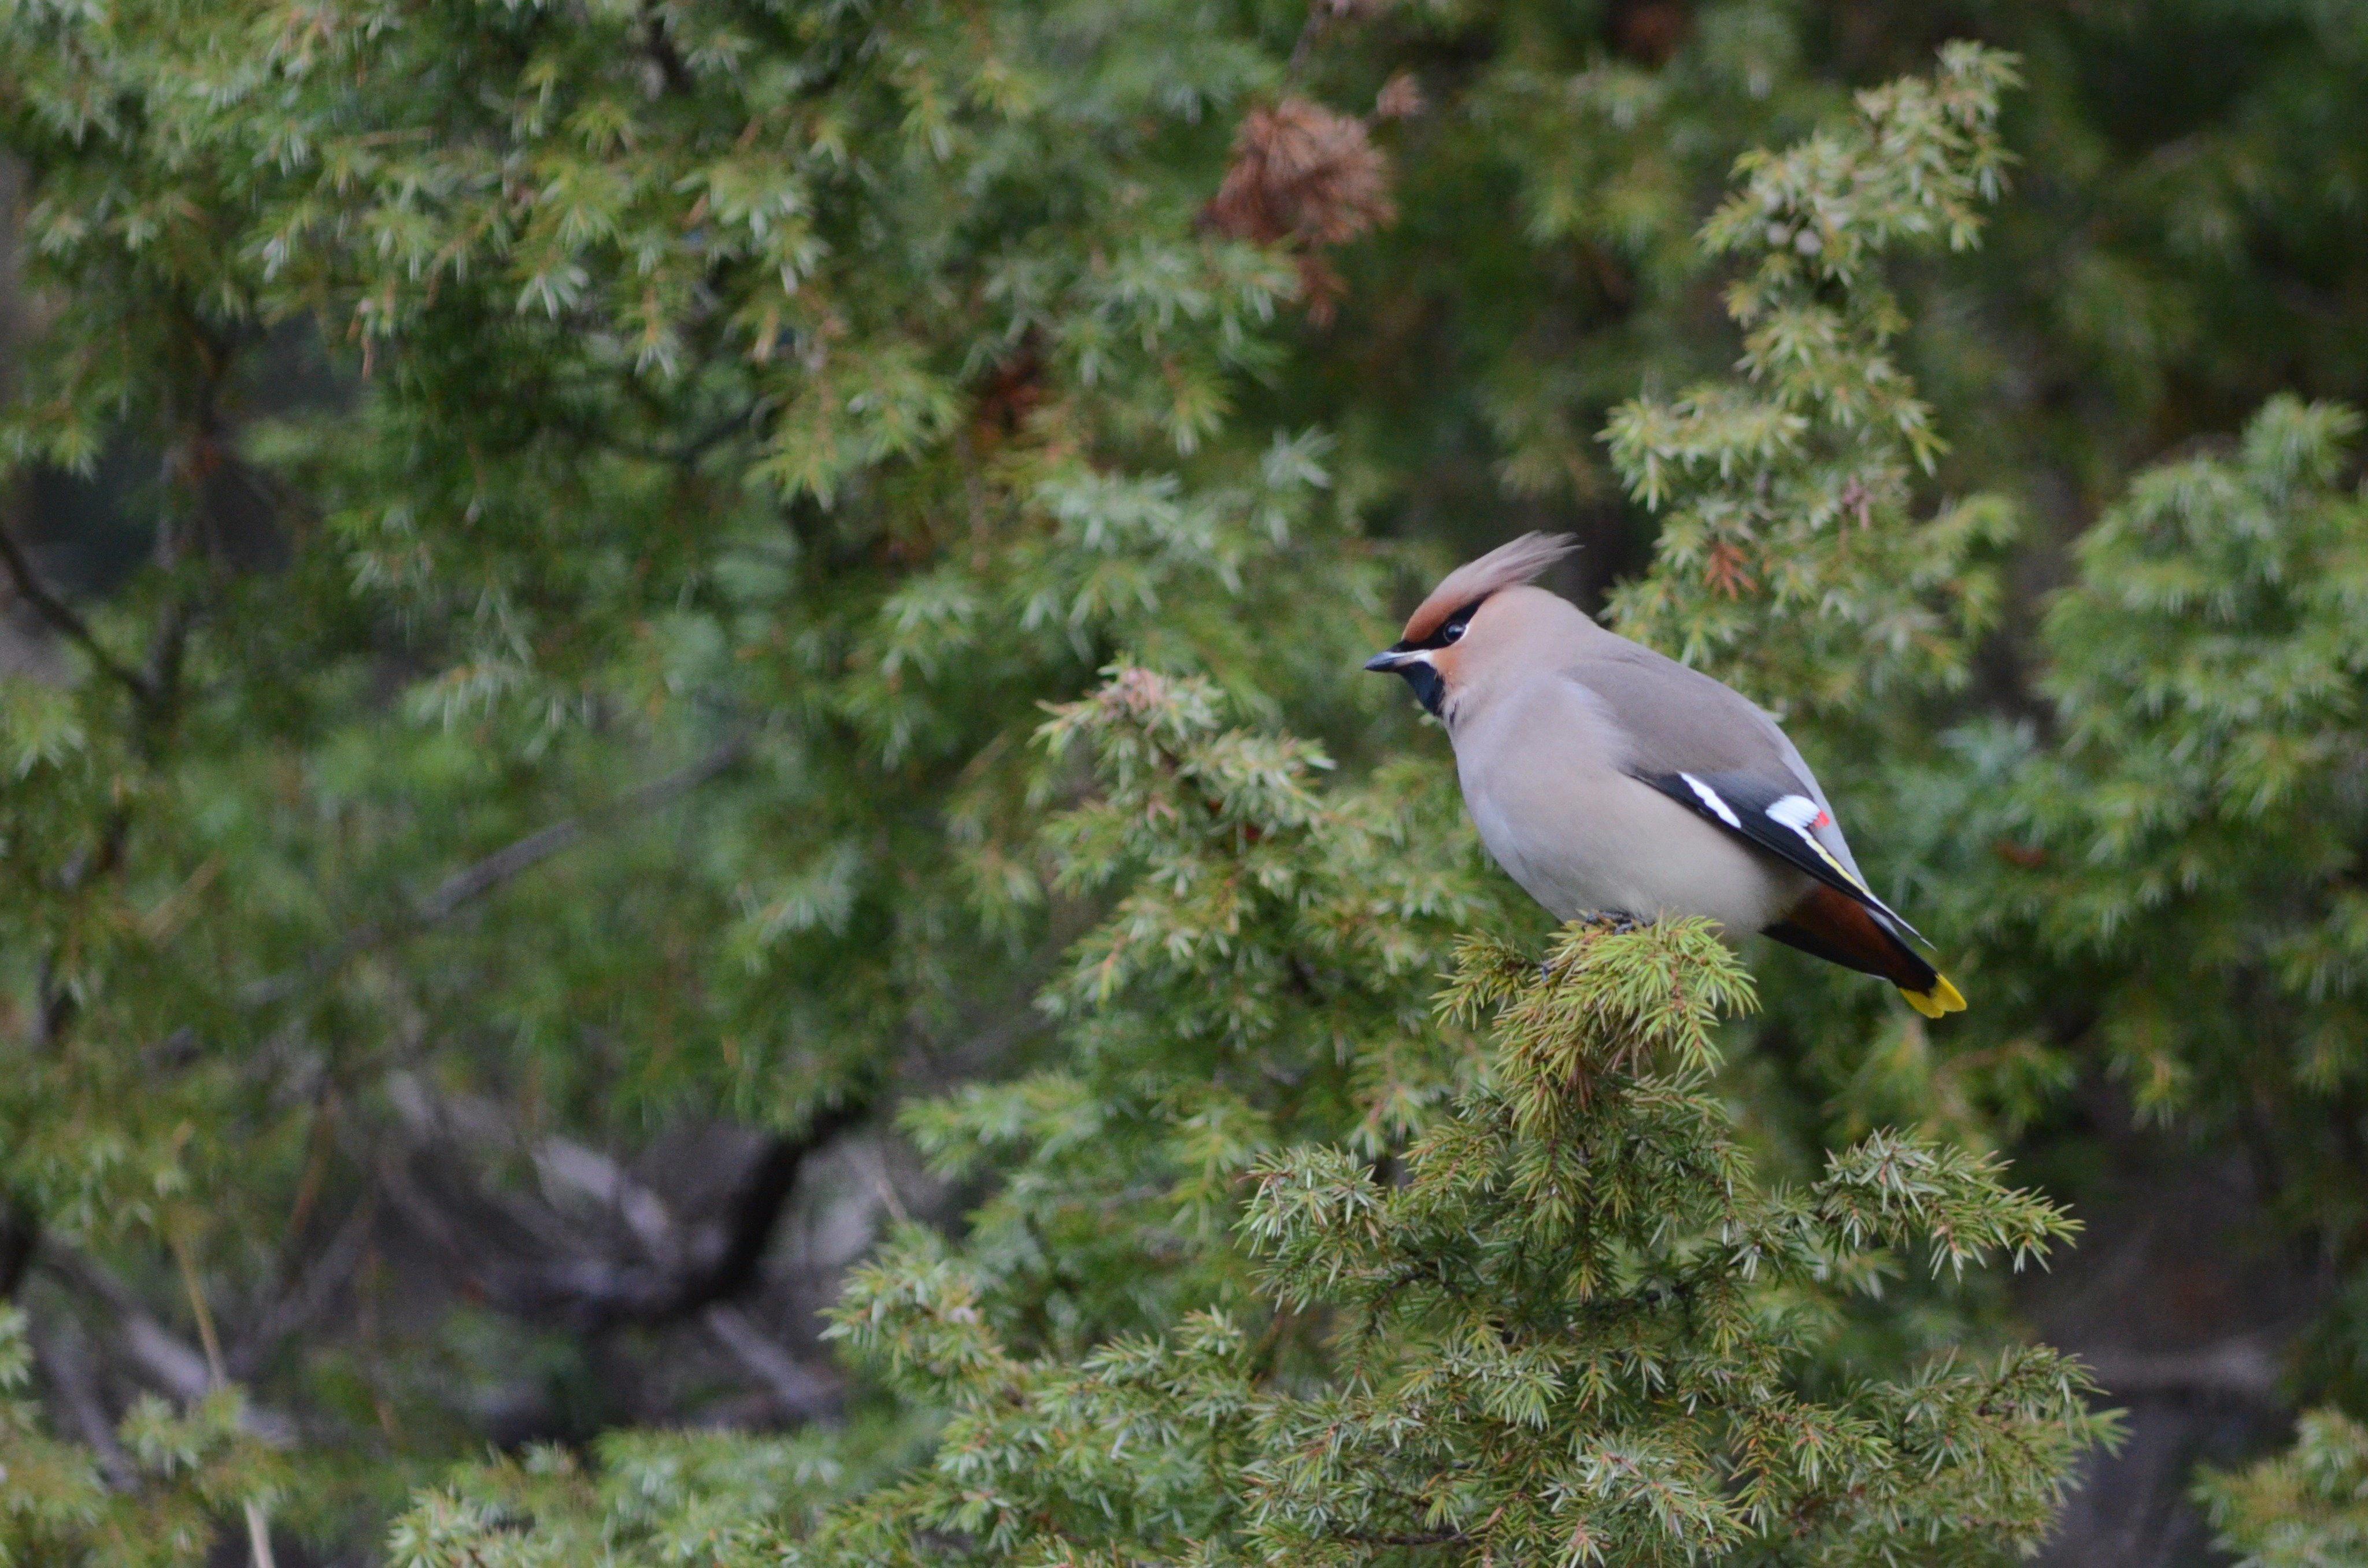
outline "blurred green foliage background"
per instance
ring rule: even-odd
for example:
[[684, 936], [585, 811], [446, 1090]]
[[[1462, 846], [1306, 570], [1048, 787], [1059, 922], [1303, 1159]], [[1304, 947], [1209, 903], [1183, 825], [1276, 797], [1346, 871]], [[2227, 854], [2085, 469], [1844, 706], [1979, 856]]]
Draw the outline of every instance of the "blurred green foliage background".
[[[819, 1337], [848, 1269], [899, 1224], [937, 1233], [992, 1285], [996, 1333], [1057, 1362], [1248, 1290], [1240, 1174], [1280, 1151], [1336, 1142], [1387, 1171], [1474, 1080], [1484, 1044], [1429, 1012], [1461, 933], [1539, 943], [1548, 923], [1481, 858], [1453, 797], [1444, 738], [1356, 667], [1438, 569], [1529, 528], [1586, 541], [1554, 586], [1780, 710], [1825, 778], [1879, 888], [1936, 937], [1974, 1008], [1930, 1031], [1873, 986], [1755, 948], [1761, 1011], [1727, 1028], [1719, 1094], [1765, 1172], [1803, 1181], [1876, 1128], [2011, 1158], [2088, 1228], [2039, 1279], [1907, 1278], [1849, 1304], [1811, 1383], [2039, 1335], [2087, 1358], [2130, 1436], [2090, 1467], [2049, 1549], [2066, 1562], [2187, 1562], [2282, 1529], [2351, 1429], [2329, 1413], [2279, 1470], [2190, 1487], [2283, 1443], [2292, 1411], [2368, 1400], [2368, 528], [2353, 409], [2368, 405], [2368, 10], [2334, 0], [2032, 0], [2000, 4], [1083, 0], [12, 0], [0, 9], [0, 138], [8, 190], [0, 650], [0, 1286], [14, 1301], [0, 1540], [26, 1561], [189, 1561], [276, 1539], [281, 1562], [767, 1551], [937, 1452], [929, 1406]], [[1209, 820], [1112, 815], [1190, 753]], [[1857, 97], [1908, 75], [1941, 83], [1931, 101]]]

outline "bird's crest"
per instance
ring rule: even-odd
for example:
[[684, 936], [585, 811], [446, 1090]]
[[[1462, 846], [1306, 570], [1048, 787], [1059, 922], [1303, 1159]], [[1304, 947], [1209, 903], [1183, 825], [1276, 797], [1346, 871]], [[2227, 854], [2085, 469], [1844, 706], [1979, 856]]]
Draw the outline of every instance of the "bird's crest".
[[1504, 588], [1529, 582], [1579, 546], [1573, 535], [1530, 532], [1460, 567], [1443, 578], [1410, 617], [1403, 632], [1406, 645], [1420, 645], [1454, 612]]

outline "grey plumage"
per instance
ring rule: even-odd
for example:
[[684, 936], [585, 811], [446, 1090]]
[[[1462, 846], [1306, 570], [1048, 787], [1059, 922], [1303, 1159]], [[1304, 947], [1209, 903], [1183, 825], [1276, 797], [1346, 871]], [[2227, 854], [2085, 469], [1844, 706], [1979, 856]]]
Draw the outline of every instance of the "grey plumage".
[[1525, 643], [1550, 656], [1515, 669], [1482, 668], [1452, 684], [1440, 715], [1453, 741], [1465, 800], [1486, 847], [1515, 881], [1561, 919], [1602, 910], [1649, 919], [1702, 914], [1742, 934], [1777, 922], [1810, 886], [1811, 878], [1706, 820], [1645, 779], [1673, 774], [1761, 774], [1802, 790], [1785, 756], [1792, 749], [1762, 712], [1719, 684], [1595, 625], [1567, 603], [1535, 588], [1515, 586], [1483, 611], [1492, 619], [1517, 615]]
[[1604, 912], [1646, 920], [1702, 915], [1738, 935], [1760, 930], [1833, 960], [1893, 979], [1918, 1008], [1935, 1016], [1963, 1003], [1907, 941], [1913, 930], [1868, 890], [1826, 795], [1795, 746], [1768, 714], [1725, 685], [1600, 627], [1564, 599], [1526, 583], [1566, 547], [1563, 541], [1527, 536], [1449, 576], [1408, 621], [1406, 639], [1367, 666], [1405, 676], [1452, 739], [1463, 796], [1485, 846], [1513, 879], [1561, 919]]

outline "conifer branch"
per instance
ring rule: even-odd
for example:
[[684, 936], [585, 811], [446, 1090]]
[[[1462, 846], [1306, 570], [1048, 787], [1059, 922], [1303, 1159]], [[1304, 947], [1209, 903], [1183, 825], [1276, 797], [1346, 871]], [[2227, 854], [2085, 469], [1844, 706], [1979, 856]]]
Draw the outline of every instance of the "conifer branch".
[[28, 1328], [37, 1358], [81, 1441], [96, 1454], [109, 1489], [124, 1493], [137, 1484], [136, 1469], [119, 1439], [101, 1396], [97, 1367], [72, 1323], [45, 1326], [36, 1323]]
[[[103, 1304], [115, 1318], [123, 1353], [151, 1384], [185, 1405], [201, 1401], [219, 1381], [206, 1353], [166, 1328], [116, 1274], [81, 1250], [53, 1242], [42, 1250], [42, 1267]], [[241, 1426], [264, 1442], [281, 1448], [294, 1443], [299, 1433], [295, 1422], [279, 1412], [248, 1402], [242, 1406]]]
[[82, 650], [98, 670], [122, 686], [142, 705], [153, 703], [157, 693], [149, 680], [108, 651], [84, 619], [71, 606], [51, 592], [7, 528], [0, 523], [0, 566], [4, 566], [17, 597], [60, 634]]
[[452, 874], [399, 919], [364, 923], [307, 959], [296, 968], [249, 985], [240, 998], [249, 1007], [262, 1007], [285, 999], [304, 985], [334, 972], [359, 954], [432, 927], [524, 872], [583, 841], [592, 834], [664, 807], [724, 773], [746, 755], [746, 742], [735, 736], [695, 762], [641, 787], [584, 815], [562, 819]]
[[[757, 1284], [768, 1244], [810, 1157], [871, 1117], [871, 1096], [857, 1091], [814, 1109], [799, 1131], [746, 1140], [752, 1145], [717, 1175], [729, 1176], [712, 1210], [684, 1215], [607, 1153], [567, 1139], [527, 1140], [498, 1108], [481, 1100], [436, 1095], [415, 1079], [401, 1079], [392, 1088], [408, 1124], [407, 1139], [375, 1161], [376, 1181], [398, 1214], [483, 1296], [516, 1317], [593, 1333], [625, 1324], [657, 1325], [693, 1318], [784, 1400], [784, 1409], [811, 1415], [826, 1398], [815, 1376], [756, 1348], [757, 1329], [744, 1317], [716, 1318], [709, 1309], [739, 1301]], [[489, 1150], [528, 1153], [541, 1178], [597, 1207], [611, 1222], [589, 1227], [553, 1205], [471, 1176]]]

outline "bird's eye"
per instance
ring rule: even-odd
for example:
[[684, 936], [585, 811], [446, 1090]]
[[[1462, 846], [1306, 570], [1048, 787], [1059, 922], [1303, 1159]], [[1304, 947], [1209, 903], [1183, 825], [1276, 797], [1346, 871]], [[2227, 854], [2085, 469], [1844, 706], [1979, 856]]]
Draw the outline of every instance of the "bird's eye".
[[1459, 619], [1448, 623], [1442, 630], [1440, 634], [1442, 642], [1451, 644], [1458, 641], [1465, 633], [1467, 623]]

